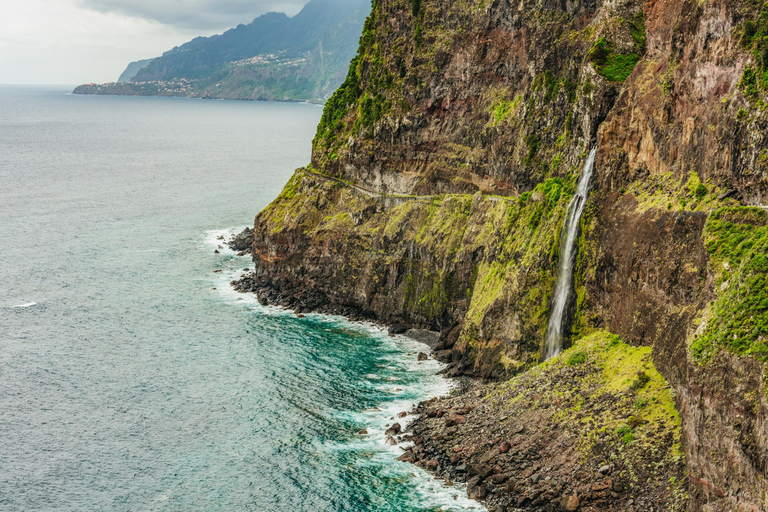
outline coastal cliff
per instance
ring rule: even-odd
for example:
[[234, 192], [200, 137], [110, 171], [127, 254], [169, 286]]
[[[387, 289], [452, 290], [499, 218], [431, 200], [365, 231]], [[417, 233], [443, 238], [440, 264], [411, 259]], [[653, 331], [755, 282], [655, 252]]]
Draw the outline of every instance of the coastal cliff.
[[261, 15], [248, 24], [241, 24], [221, 34], [208, 37], [199, 37], [163, 53], [160, 57], [131, 63], [116, 82], [101, 84], [83, 84], [74, 89], [73, 94], [154, 96], [166, 96], [217, 99], [324, 102], [343, 81], [350, 59], [354, 56], [361, 27], [370, 5], [363, 0], [309, 0], [295, 16], [289, 17], [283, 13], [271, 12]]
[[[448, 374], [478, 377], [490, 383], [441, 404], [442, 414], [422, 415], [410, 459], [454, 481], [468, 481], [470, 494], [498, 510], [768, 510], [765, 362], [768, 357], [768, 165], [768, 4], [751, 1], [485, 2], [375, 1], [346, 80], [327, 103], [314, 141], [311, 166], [298, 170], [277, 199], [256, 217], [252, 236], [255, 270], [235, 285], [266, 302], [442, 332], [434, 355], [450, 363]], [[597, 148], [592, 192], [581, 220], [573, 288], [567, 308], [565, 353], [539, 365], [557, 274], [563, 217], [591, 147]]]

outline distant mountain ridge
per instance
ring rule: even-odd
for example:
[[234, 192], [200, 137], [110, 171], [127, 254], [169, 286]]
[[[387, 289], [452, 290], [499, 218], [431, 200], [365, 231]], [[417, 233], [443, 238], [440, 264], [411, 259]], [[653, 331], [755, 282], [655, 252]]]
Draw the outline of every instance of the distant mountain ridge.
[[221, 34], [208, 37], [198, 37], [155, 58], [132, 62], [121, 75], [117, 83], [82, 85], [75, 89], [75, 94], [159, 95], [233, 99], [284, 100], [321, 102], [328, 98], [344, 79], [350, 61], [355, 54], [363, 23], [370, 10], [369, 0], [312, 0], [293, 18], [283, 13], [266, 13], [247, 25], [242, 24]]
[[140, 71], [151, 63], [151, 62], [156, 59], [152, 58], [131, 62], [123, 72], [118, 79], [118, 82], [128, 82], [132, 80], [136, 75]]

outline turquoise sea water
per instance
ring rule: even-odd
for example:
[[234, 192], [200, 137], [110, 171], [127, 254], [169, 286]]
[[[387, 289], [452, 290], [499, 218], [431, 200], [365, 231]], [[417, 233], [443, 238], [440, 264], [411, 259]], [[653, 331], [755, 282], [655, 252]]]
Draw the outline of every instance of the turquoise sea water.
[[[393, 415], [421, 399], [447, 392], [447, 382], [436, 376], [437, 362], [416, 363], [416, 354], [425, 347], [404, 338], [390, 338], [379, 328], [315, 314], [301, 320], [288, 312], [261, 307], [250, 297], [234, 293], [227, 283], [251, 263], [227, 250], [213, 254], [221, 235], [234, 232], [251, 222], [255, 213], [277, 195], [295, 168], [307, 162], [320, 107], [300, 104], [254, 103], [155, 98], [71, 96], [65, 88], [0, 87], [0, 510], [73, 511], [133, 510], [374, 511], [469, 510], [480, 507], [464, 498], [461, 489], [445, 488], [416, 467], [393, 460], [401, 451], [383, 444], [383, 430]], [[370, 437], [354, 434], [367, 427]]]

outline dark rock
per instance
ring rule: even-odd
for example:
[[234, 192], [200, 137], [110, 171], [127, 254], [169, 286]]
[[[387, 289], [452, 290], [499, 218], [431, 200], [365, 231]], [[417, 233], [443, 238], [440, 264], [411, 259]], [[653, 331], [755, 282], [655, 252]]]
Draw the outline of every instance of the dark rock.
[[445, 424], [448, 428], [449, 427], [461, 424], [465, 421], [465, 417], [461, 415], [453, 414], [449, 414], [445, 419]]
[[490, 476], [493, 472], [492, 467], [487, 464], [482, 463], [478, 464], [474, 464], [470, 465], [468, 473], [471, 475], [476, 475], [482, 480], [483, 480]]
[[437, 350], [447, 350], [453, 348], [453, 347], [458, 339], [461, 332], [462, 325], [460, 324], [449, 329], [445, 330], [441, 333], [440, 341], [438, 343], [434, 348]]
[[405, 333], [407, 330], [407, 328], [399, 324], [394, 324], [388, 328], [388, 333], [391, 337], [392, 336]]
[[393, 436], [399, 434], [401, 431], [401, 426], [399, 423], [395, 422], [392, 426], [385, 431], [385, 435], [389, 436]]
[[242, 232], [234, 236], [226, 243], [232, 250], [243, 253], [243, 255], [251, 252], [253, 243], [253, 228], [245, 228]]
[[510, 476], [504, 473], [500, 473], [498, 474], [493, 475], [492, 480], [493, 483], [498, 485], [504, 483], [509, 477]]
[[408, 462], [414, 462], [416, 459], [413, 452], [409, 450], [404, 453], [398, 457], [397, 461]]
[[417, 360], [420, 361], [424, 361], [428, 360], [428, 357], [426, 353], [420, 352], [417, 357]]
[[726, 190], [719, 194], [717, 198], [719, 200], [723, 200], [729, 198], [734, 197], [738, 195], [737, 191], [733, 189], [726, 189]]
[[612, 488], [612, 482], [609, 478], [604, 481], [600, 482], [596, 482], [591, 485], [591, 490], [597, 492], [609, 490]]
[[403, 333], [408, 337], [415, 340], [428, 345], [432, 350], [439, 344], [440, 333], [423, 329], [409, 329]]
[[214, 252], [214, 254], [220, 254], [220, 251], [217, 249], [215, 249]]

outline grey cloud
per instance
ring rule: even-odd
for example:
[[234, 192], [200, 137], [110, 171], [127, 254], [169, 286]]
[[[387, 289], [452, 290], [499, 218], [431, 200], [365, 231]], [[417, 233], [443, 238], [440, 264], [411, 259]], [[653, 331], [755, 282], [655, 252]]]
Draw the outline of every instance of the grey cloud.
[[242, 23], [248, 23], [261, 14], [272, 11], [285, 12], [292, 15], [299, 11], [307, 0], [81, 0], [82, 5], [86, 8], [102, 12], [112, 12], [160, 22], [182, 29], [201, 30], [224, 30]]

